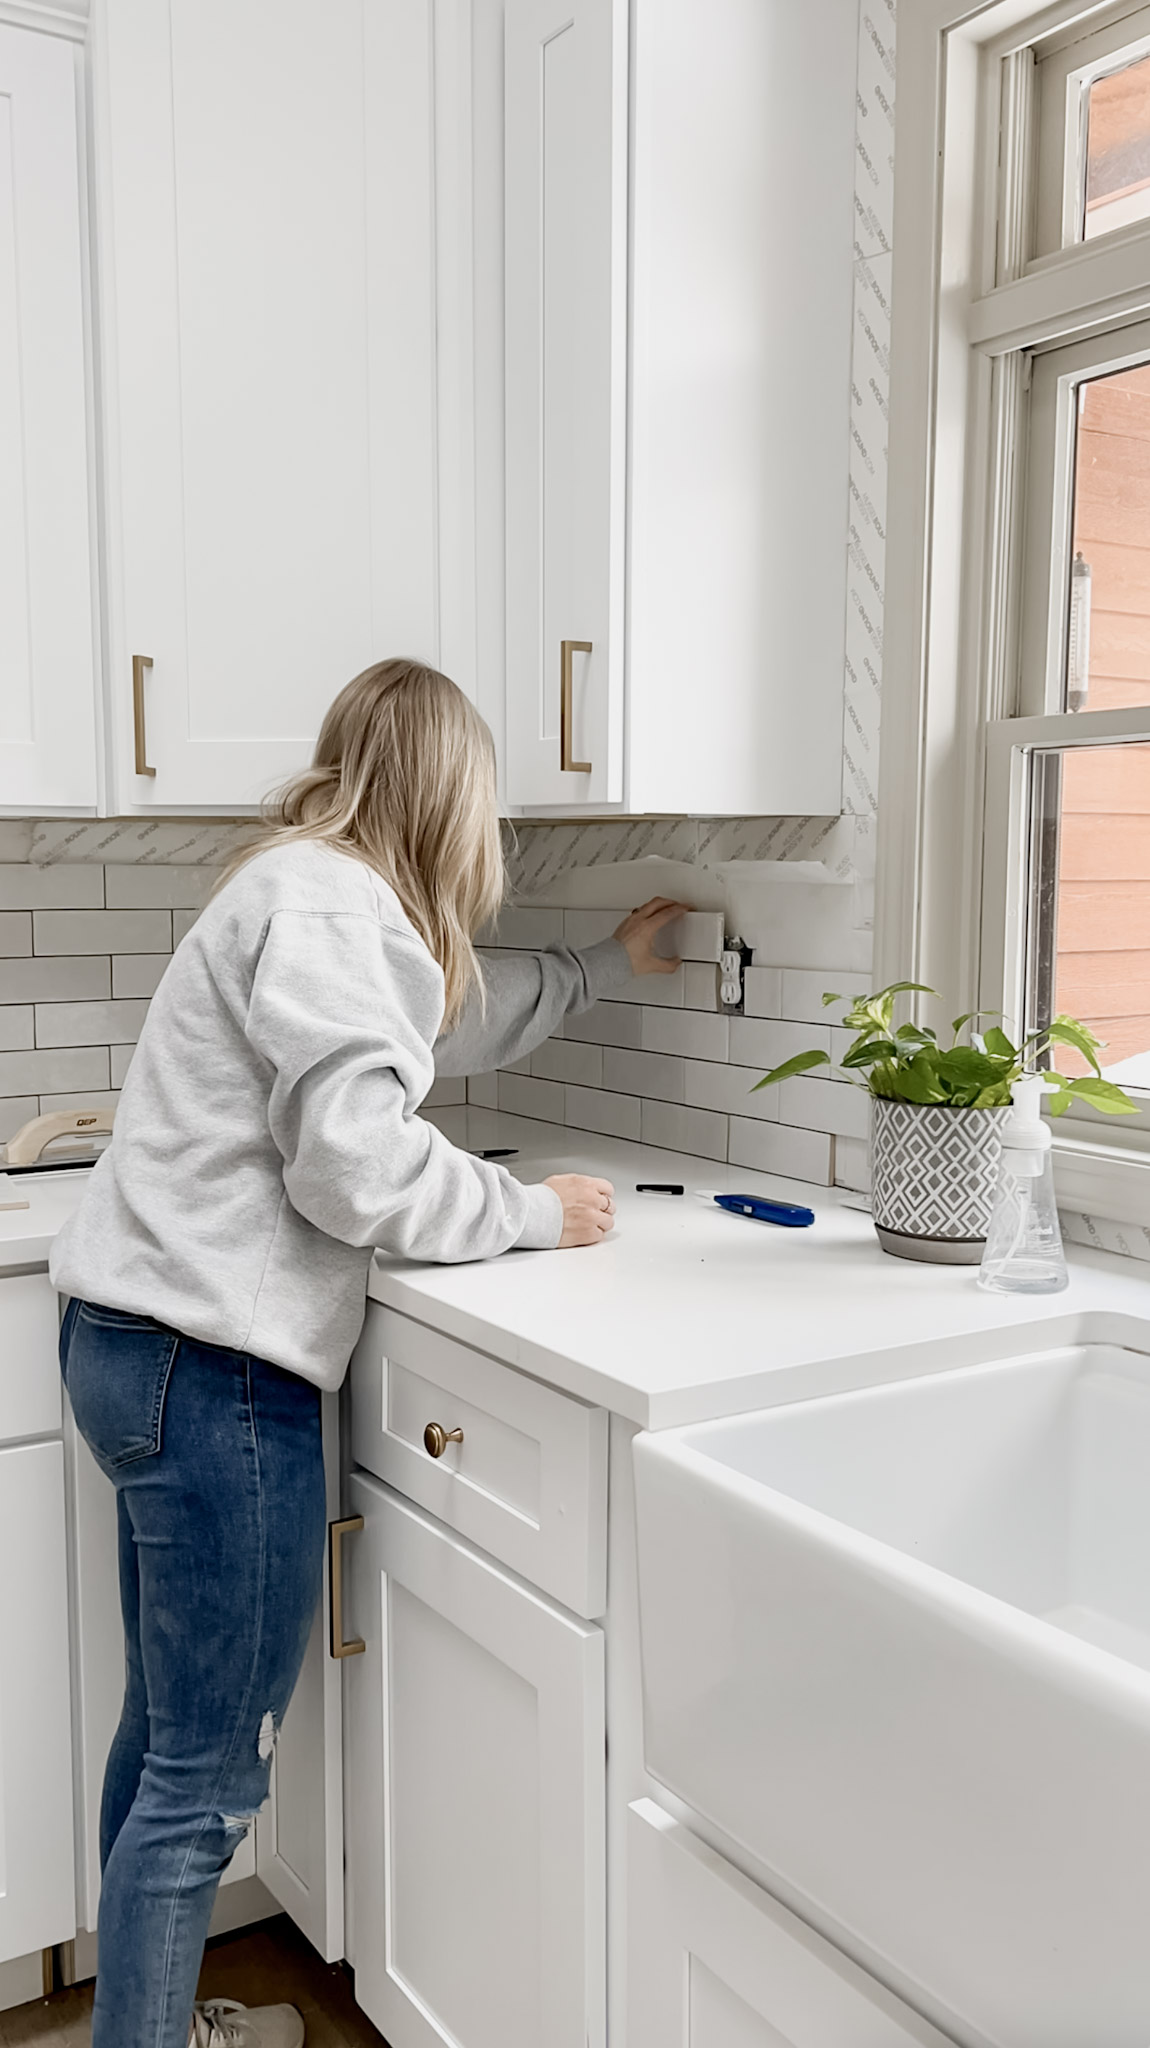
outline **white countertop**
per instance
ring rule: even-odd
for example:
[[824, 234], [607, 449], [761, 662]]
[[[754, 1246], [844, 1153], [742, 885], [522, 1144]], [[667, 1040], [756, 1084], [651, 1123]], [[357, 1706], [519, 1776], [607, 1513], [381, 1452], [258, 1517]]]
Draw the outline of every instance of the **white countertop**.
[[[977, 1289], [974, 1268], [933, 1267], [895, 1259], [880, 1251], [870, 1220], [841, 1192], [477, 1109], [436, 1111], [435, 1120], [458, 1144], [518, 1147], [512, 1169], [529, 1181], [559, 1170], [603, 1173], [617, 1187], [618, 1227], [601, 1246], [578, 1251], [513, 1253], [475, 1266], [436, 1266], [377, 1259], [369, 1281], [370, 1295], [584, 1400], [609, 1407], [644, 1427], [661, 1428], [1032, 1348], [1036, 1321], [1044, 1343], [1104, 1339], [1150, 1350], [1150, 1265], [1068, 1246], [1071, 1284], [1061, 1295], [1032, 1298], [989, 1296]], [[56, 1231], [80, 1199], [87, 1176], [74, 1172], [0, 1179], [0, 1202], [28, 1202], [28, 1208], [0, 1209], [0, 1271], [45, 1263]], [[637, 1180], [682, 1181], [688, 1187], [759, 1190], [815, 1209], [815, 1226], [795, 1231], [750, 1222], [691, 1199], [636, 1195]]]
[[7, 1175], [0, 1167], [0, 1273], [24, 1266], [44, 1265], [58, 1230], [76, 1208], [89, 1176], [87, 1171], [72, 1169], [56, 1173]]
[[[473, 1147], [516, 1145], [520, 1156], [507, 1164], [526, 1181], [558, 1171], [599, 1172], [615, 1182], [618, 1220], [610, 1239], [588, 1250], [514, 1253], [476, 1266], [441, 1267], [377, 1259], [368, 1285], [371, 1296], [588, 1401], [609, 1407], [647, 1428], [663, 1428], [1035, 1347], [1030, 1324], [1043, 1323], [1042, 1344], [1099, 1339], [1150, 1349], [1150, 1265], [1068, 1246], [1071, 1286], [1059, 1295], [1023, 1298], [985, 1294], [976, 1285], [977, 1268], [931, 1266], [894, 1258], [880, 1250], [871, 1222], [845, 1193], [478, 1109], [436, 1111], [435, 1120], [456, 1142]], [[757, 1224], [690, 1199], [636, 1195], [638, 1180], [682, 1181], [689, 1188], [757, 1190], [814, 1208], [817, 1222], [804, 1230]]]

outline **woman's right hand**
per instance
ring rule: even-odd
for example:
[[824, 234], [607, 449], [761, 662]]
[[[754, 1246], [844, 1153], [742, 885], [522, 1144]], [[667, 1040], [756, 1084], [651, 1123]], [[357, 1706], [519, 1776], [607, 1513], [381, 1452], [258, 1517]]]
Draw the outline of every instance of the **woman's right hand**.
[[563, 1228], [559, 1243], [559, 1249], [596, 1244], [612, 1229], [615, 1218], [614, 1189], [609, 1181], [577, 1174], [558, 1174], [548, 1178], [545, 1183], [557, 1192], [563, 1207]]

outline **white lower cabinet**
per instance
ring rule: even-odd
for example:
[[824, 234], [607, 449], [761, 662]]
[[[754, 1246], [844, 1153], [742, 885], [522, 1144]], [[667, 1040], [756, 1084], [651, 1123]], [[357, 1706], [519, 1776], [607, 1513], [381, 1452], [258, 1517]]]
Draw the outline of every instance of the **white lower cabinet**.
[[628, 2048], [799, 2048], [947, 2048], [946, 2038], [649, 1799], [631, 1806], [628, 1817]]
[[71, 1938], [75, 1925], [67, 1580], [65, 1539], [63, 1449], [59, 1440], [0, 1449], [0, 1963]]
[[602, 1632], [546, 1599], [376, 1480], [356, 1471], [350, 1481], [348, 1509], [364, 1518], [363, 1532], [349, 1538], [345, 1631], [362, 1636], [367, 1649], [346, 1663], [350, 1955], [355, 1967], [357, 2000], [395, 2048], [602, 2048], [605, 2041], [604, 1653]]

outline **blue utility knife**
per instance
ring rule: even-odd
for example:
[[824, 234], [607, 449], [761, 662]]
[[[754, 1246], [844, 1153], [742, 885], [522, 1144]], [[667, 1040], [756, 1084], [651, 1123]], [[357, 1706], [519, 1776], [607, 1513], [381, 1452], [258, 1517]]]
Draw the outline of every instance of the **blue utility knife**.
[[701, 1197], [732, 1213], [785, 1227], [799, 1228], [814, 1225], [815, 1215], [811, 1208], [777, 1201], [758, 1195], [697, 1190]]

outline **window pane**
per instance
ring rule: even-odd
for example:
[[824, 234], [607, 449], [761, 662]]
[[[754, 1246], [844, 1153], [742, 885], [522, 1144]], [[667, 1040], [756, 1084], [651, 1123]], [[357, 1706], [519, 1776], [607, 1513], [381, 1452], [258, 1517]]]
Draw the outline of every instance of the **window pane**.
[[[1046, 1023], [1054, 1013], [1067, 1013], [1087, 1024], [1108, 1047], [1101, 1057], [1104, 1071], [1128, 1085], [1150, 1087], [1150, 746], [1126, 744], [1073, 749], [1036, 755], [1033, 766], [1031, 914], [1028, 947], [1030, 965], [1029, 1028]], [[1057, 1065], [1071, 1074], [1088, 1072], [1087, 1064], [1074, 1052], [1058, 1048]]]
[[1071, 710], [1143, 706], [1150, 703], [1150, 364], [1080, 384], [1075, 460], [1073, 538], [1065, 706]]
[[1150, 57], [1145, 57], [1094, 81], [1088, 90], [1087, 147], [1084, 236], [1086, 240], [1150, 216]]

